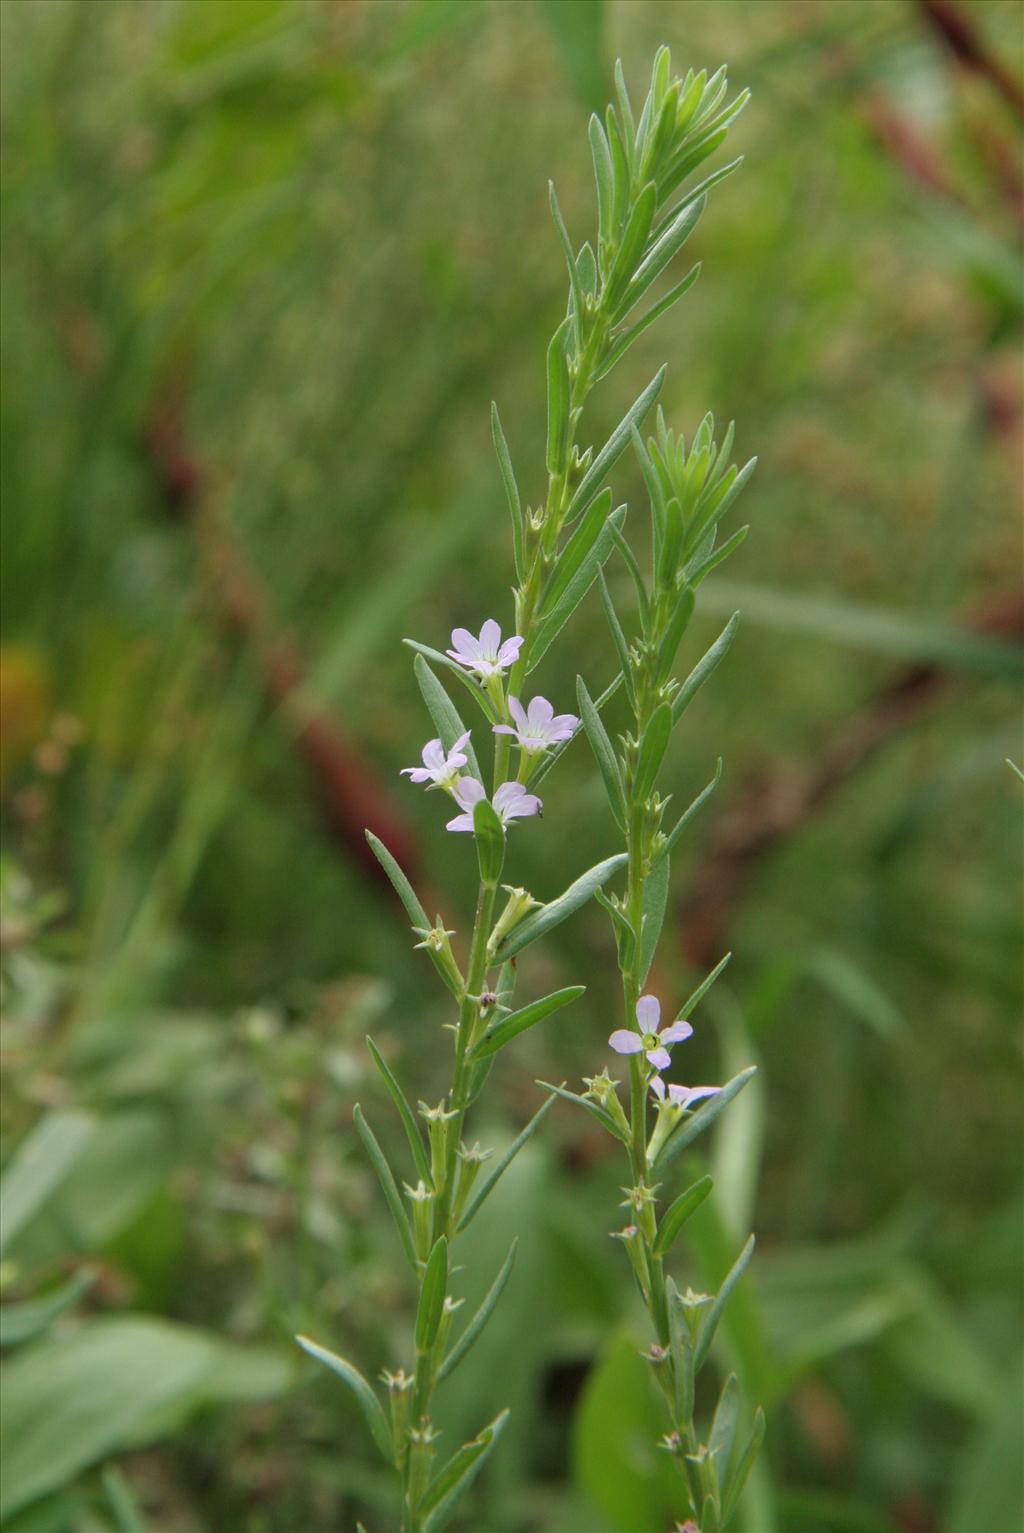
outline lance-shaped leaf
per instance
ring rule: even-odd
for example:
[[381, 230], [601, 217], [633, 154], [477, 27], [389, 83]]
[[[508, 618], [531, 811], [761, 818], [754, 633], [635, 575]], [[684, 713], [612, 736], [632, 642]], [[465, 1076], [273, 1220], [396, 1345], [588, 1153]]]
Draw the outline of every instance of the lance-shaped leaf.
[[736, 1374], [730, 1374], [722, 1388], [714, 1416], [708, 1443], [709, 1450], [715, 1462], [715, 1469], [720, 1491], [724, 1488], [737, 1425], [740, 1405], [740, 1392]]
[[549, 474], [556, 474], [564, 469], [567, 449], [570, 401], [570, 385], [566, 347], [568, 322], [563, 322], [552, 338], [547, 352], [547, 444], [546, 465]]
[[763, 1410], [759, 1406], [755, 1413], [753, 1427], [749, 1438], [728, 1478], [723, 1508], [723, 1518], [727, 1524], [736, 1507], [764, 1440], [766, 1424]]
[[585, 1109], [615, 1137], [624, 1143], [628, 1142], [626, 1136], [608, 1112], [592, 1099], [579, 1095], [562, 1086], [538, 1080], [538, 1084], [560, 1097]]
[[693, 1348], [685, 1307], [674, 1280], [668, 1277], [666, 1284], [670, 1346], [673, 1365], [673, 1380], [675, 1425], [680, 1428], [692, 1421], [694, 1405], [695, 1374]]
[[498, 722], [494, 708], [486, 694], [469, 673], [449, 656], [415, 640], [406, 638], [402, 641], [416, 653], [422, 655], [430, 661], [445, 668], [457, 677], [473, 698], [490, 723]]
[[510, 1164], [539, 1126], [543, 1118], [553, 1105], [554, 1097], [549, 1096], [529, 1121], [504, 1154], [496, 1163], [486, 1178], [474, 1189], [458, 1226], [460, 1232], [467, 1228]]
[[725, 954], [716, 965], [688, 998], [677, 1014], [679, 1018], [688, 1019], [731, 961], [731, 951]]
[[61, 1109], [49, 1112], [38, 1121], [11, 1159], [0, 1180], [0, 1253], [8, 1248], [20, 1232], [44, 1206], [76, 1165], [85, 1146], [96, 1131], [96, 1120], [78, 1111]]
[[662, 857], [653, 864], [643, 885], [643, 920], [641, 928], [639, 974], [641, 985], [645, 982], [657, 947], [666, 914], [670, 881], [670, 858]]
[[599, 241], [608, 246], [612, 240], [614, 231], [615, 185], [615, 174], [611, 151], [604, 129], [598, 116], [592, 113], [588, 127], [588, 133], [593, 163], [596, 187], [598, 196]]
[[599, 768], [613, 815], [620, 829], [624, 829], [626, 822], [625, 796], [619, 764], [605, 727], [582, 678], [577, 677], [577, 695], [582, 723]]
[[[478, 1309], [461, 1334], [439, 1368], [437, 1376], [438, 1382], [443, 1381], [456, 1368], [483, 1331], [510, 1277], [517, 1253], [518, 1241], [517, 1236], [513, 1241], [502, 1267]], [[550, 1097], [546, 1105], [550, 1105]]]
[[396, 1078], [372, 1039], [368, 1035], [366, 1041], [368, 1048], [402, 1121], [418, 1173], [428, 1187], [433, 1188], [433, 1183], [429, 1160], [417, 1122]]
[[691, 586], [685, 585], [681, 591], [659, 647], [655, 678], [656, 684], [660, 686], [670, 675], [679, 646], [693, 613], [695, 605], [695, 595]]
[[542, 597], [541, 616], [556, 609], [578, 571], [592, 551], [601, 533], [611, 509], [612, 491], [608, 486], [595, 500], [581, 519], [559, 555]]
[[751, 1235], [727, 1275], [699, 1327], [694, 1352], [696, 1370], [700, 1369], [707, 1356], [728, 1298], [749, 1264], [755, 1245], [755, 1237]]
[[501, 425], [496, 403], [492, 402], [491, 416], [492, 436], [512, 523], [514, 563], [517, 577], [521, 583], [525, 578], [526, 565], [525, 548], [525, 524], [520, 496], [506, 439]]
[[656, 1160], [656, 1170], [662, 1174], [676, 1157], [710, 1126], [756, 1073], [757, 1066], [750, 1066], [727, 1083], [718, 1094], [705, 1100], [699, 1108], [685, 1116], [680, 1126], [662, 1148]]
[[645, 801], [652, 790], [669, 742], [673, 726], [672, 707], [667, 703], [662, 703], [653, 712], [644, 731], [640, 744], [634, 780], [633, 792], [634, 800]]
[[588, 592], [600, 569], [607, 560], [612, 550], [615, 534], [625, 520], [626, 506], [620, 506], [607, 517], [595, 542], [579, 566], [556, 605], [541, 618], [529, 645], [527, 671], [533, 671], [551, 643]]
[[607, 279], [605, 290], [608, 307], [613, 313], [627, 290], [632, 278], [644, 257], [657, 204], [656, 188], [653, 182], [647, 182], [635, 200]]
[[709, 1195], [714, 1185], [711, 1176], [704, 1176], [676, 1198], [666, 1211], [660, 1222], [653, 1249], [656, 1255], [663, 1256], [669, 1251], [676, 1237], [686, 1222]]
[[735, 612], [721, 633], [691, 672], [673, 701], [673, 718], [677, 722], [700, 688], [728, 653], [738, 625], [740, 613]]
[[7, 1348], [22, 1344], [47, 1330], [53, 1322], [74, 1305], [94, 1280], [95, 1272], [83, 1269], [54, 1290], [39, 1299], [5, 1303], [0, 1308], [0, 1347]]
[[702, 196], [692, 201], [688, 201], [653, 245], [636, 271], [614, 316], [614, 322], [619, 323], [654, 282], [686, 242], [703, 213], [707, 199]]
[[[579, 273], [571, 240], [560, 209], [553, 181], [549, 181], [549, 204], [558, 237], [563, 251], [570, 280], [575, 337], [578, 344], [580, 337], [580, 327], [584, 312], [583, 296], [580, 288]], [[561, 463], [552, 468], [549, 460], [549, 472], [556, 472]]]
[[491, 1024], [471, 1053], [474, 1060], [492, 1055], [521, 1033], [535, 1025], [549, 1015], [572, 1002], [585, 992], [586, 986], [574, 985], [562, 989], [531, 1003]]
[[457, 1502], [478, 1474], [493, 1448], [509, 1417], [509, 1411], [505, 1410], [471, 1442], [460, 1448], [429, 1486], [419, 1508], [420, 1513], [426, 1513], [422, 1526], [425, 1533], [438, 1533], [448, 1520]]
[[626, 865], [628, 858], [626, 853], [619, 853], [590, 868], [570, 885], [558, 898], [534, 911], [510, 933], [500, 945], [495, 955], [497, 962], [504, 962], [536, 939], [546, 934], [560, 924], [590, 899], [596, 889], [604, 885], [615, 872]]
[[573, 495], [566, 513], [566, 521], [571, 522], [587, 508], [604, 483], [605, 479], [629, 443], [632, 429], [640, 424], [660, 391], [666, 371], [664, 365], [639, 396], [593, 460]]
[[646, 635], [649, 631], [651, 623], [650, 604], [639, 565], [627, 541], [619, 529], [615, 529], [614, 542], [626, 565], [634, 585], [642, 631]]
[[505, 853], [505, 833], [500, 817], [488, 799], [482, 798], [475, 803], [473, 810], [473, 819], [481, 882], [491, 887], [496, 886], [503, 866]]
[[[678, 215], [681, 210], [697, 199], [705, 195], [715, 186], [732, 174], [743, 162], [743, 155], [710, 173], [693, 187], [688, 190], [682, 202], [674, 205], [655, 222], [654, 235], [659, 237], [662, 232]], [[665, 197], [663, 178], [659, 177], [659, 189], [662, 193], [662, 201]]]
[[705, 787], [684, 812], [666, 839], [663, 845], [656, 855], [657, 860], [670, 854], [692, 820], [717, 787], [722, 775], [722, 759], [718, 758], [715, 776]]
[[680, 299], [694, 285], [700, 274], [703, 264], [698, 262], [689, 271], [666, 295], [652, 306], [642, 317], [626, 330], [618, 332], [594, 380], [599, 381], [607, 375], [636, 340]]
[[[531, 778], [531, 786], [536, 787], [549, 772], [572, 742], [581, 732], [581, 726], [577, 726], [571, 737], [567, 740], [561, 742], [547, 752], [546, 757]], [[623, 677], [620, 671], [596, 701], [595, 706], [599, 713], [623, 683]]]
[[420, 1292], [415, 1328], [415, 1343], [418, 1354], [427, 1352], [435, 1341], [443, 1310], [448, 1280], [448, 1259], [447, 1238], [442, 1233], [435, 1243], [427, 1260]]
[[721, 482], [711, 494], [706, 505], [702, 505], [699, 519], [688, 532], [686, 553], [690, 553], [697, 548], [712, 529], [717, 526], [750, 478], [757, 464], [757, 458], [753, 457], [739, 471], [734, 467], [730, 468]]
[[613, 639], [620, 665], [622, 678], [626, 687], [631, 706], [635, 706], [635, 692], [627, 642], [616, 612], [603, 572], [601, 570], [598, 582], [602, 603]]
[[376, 1173], [410, 1265], [416, 1270], [416, 1258], [409, 1221], [394, 1178], [386, 1159], [362, 1111], [358, 1102], [353, 1109], [353, 1116], [358, 1133]]
[[355, 1397], [371, 1433], [385, 1460], [391, 1464], [394, 1460], [394, 1452], [390, 1427], [383, 1409], [371, 1387], [356, 1367], [348, 1361], [303, 1335], [298, 1335], [295, 1340], [305, 1352], [344, 1381]]
[[[414, 673], [426, 706], [446, 752], [450, 751], [455, 741], [466, 733], [465, 726], [444, 688], [423, 656], [418, 653], [414, 659]], [[467, 741], [462, 748], [466, 756], [470, 774], [478, 780], [482, 780], [478, 761], [471, 741]]]
[[685, 576], [695, 590], [706, 577], [720, 564], [726, 560], [745, 539], [749, 531], [749, 525], [744, 525], [731, 535], [720, 547], [686, 565]]

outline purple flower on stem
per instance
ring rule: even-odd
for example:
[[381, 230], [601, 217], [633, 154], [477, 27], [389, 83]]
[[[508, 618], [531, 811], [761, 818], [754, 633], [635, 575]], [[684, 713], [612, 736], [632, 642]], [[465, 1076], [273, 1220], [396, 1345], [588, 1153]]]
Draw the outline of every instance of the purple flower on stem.
[[457, 628], [452, 631], [452, 647], [446, 653], [466, 669], [485, 680], [493, 676], [499, 676], [517, 660], [523, 641], [521, 636], [511, 636], [502, 643], [500, 626], [493, 618], [483, 622], [479, 637], [475, 637], [466, 628]]
[[666, 1091], [670, 1104], [685, 1109], [691, 1106], [696, 1102], [719, 1093], [724, 1088], [717, 1086], [706, 1086], [690, 1087], [674, 1084], [667, 1085], [659, 1074], [651, 1080], [651, 1089], [660, 1102], [666, 1100]]
[[433, 739], [426, 744], [422, 751], [423, 766], [401, 769], [401, 775], [409, 775], [412, 782], [417, 784], [428, 782], [443, 788], [453, 787], [457, 780], [459, 771], [469, 760], [463, 749], [470, 737], [470, 731], [466, 731], [453, 744], [449, 752], [445, 752], [440, 739]]
[[493, 732], [514, 736], [523, 751], [531, 754], [544, 751], [551, 745], [570, 739], [579, 723], [579, 718], [571, 714], [555, 715], [552, 704], [544, 697], [538, 696], [533, 698], [525, 710], [518, 699], [509, 697], [508, 705], [515, 727], [505, 724], [493, 725]]
[[672, 1060], [665, 1045], [683, 1041], [692, 1036], [693, 1028], [687, 1021], [679, 1020], [659, 1032], [658, 1027], [661, 1012], [660, 1003], [654, 995], [646, 995], [639, 998], [636, 1005], [636, 1016], [640, 1031], [621, 1029], [614, 1031], [607, 1042], [619, 1054], [644, 1053], [648, 1061], [658, 1070], [666, 1069]]
[[[517, 782], [506, 782], [497, 789], [491, 803], [505, 827], [514, 819], [536, 815], [542, 810], [542, 801], [535, 795], [528, 793], [522, 784]], [[449, 821], [446, 828], [450, 831], [472, 833], [474, 829], [473, 810], [476, 803], [487, 796], [485, 790], [480, 782], [472, 778], [460, 778], [453, 791], [453, 796], [465, 812]]]

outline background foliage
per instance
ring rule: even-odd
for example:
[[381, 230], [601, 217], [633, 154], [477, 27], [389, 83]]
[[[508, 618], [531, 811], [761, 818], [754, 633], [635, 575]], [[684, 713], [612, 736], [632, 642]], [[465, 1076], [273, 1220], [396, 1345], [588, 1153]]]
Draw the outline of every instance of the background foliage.
[[[486, 407], [496, 396], [526, 494], [543, 487], [543, 354], [564, 284], [545, 188], [554, 175], [570, 226], [582, 227], [592, 192], [584, 125], [617, 54], [636, 84], [664, 39], [683, 68], [726, 61], [755, 97], [733, 134], [747, 159], [694, 237], [702, 280], [598, 397], [610, 426], [670, 348], [665, 414], [691, 433], [706, 408], [738, 422], [737, 452], [761, 457], [746, 509], [754, 530], [693, 623], [696, 655], [738, 604], [745, 618], [728, 662], [694, 704], [676, 791], [688, 803], [724, 754], [727, 775], [680, 862], [671, 900], [679, 938], [654, 987], [675, 995], [728, 947], [737, 954], [693, 1043], [701, 1080], [763, 1066], [713, 1147], [724, 1222], [695, 1218], [684, 1275], [713, 1281], [753, 1210], [760, 1257], [734, 1302], [726, 1345], [771, 1418], [764, 1470], [746, 1508], [748, 1533], [1011, 1533], [1020, 1523], [1019, 785], [1002, 761], [1018, 754], [1021, 375], [1019, 11], [999, 0], [964, 7], [983, 62], [951, 49], [934, 4], [725, 0], [347, 0], [7, 0], [3, 22], [3, 861], [5, 1528], [264, 1532], [392, 1525], [388, 1498], [347, 1397], [298, 1362], [290, 1335], [309, 1329], [376, 1371], [411, 1321], [372, 1176], [353, 1140], [352, 1103], [380, 1095], [362, 1043], [367, 1029], [430, 1101], [443, 1013], [361, 848], [365, 822], [393, 841], [458, 928], [471, 870], [429, 800], [403, 791], [396, 769], [416, 759], [425, 726], [402, 635], [434, 642], [507, 606], [510, 550]], [[618, 1179], [603, 1142], [558, 1108], [473, 1229], [481, 1284], [502, 1260], [510, 1228], [526, 1232], [503, 1308], [450, 1388], [450, 1441], [485, 1418], [497, 1374], [514, 1416], [464, 1525], [493, 1531], [661, 1533], [669, 1521], [660, 1470], [622, 1430], [623, 1399], [644, 1390], [622, 1265], [606, 1237]], [[509, 1139], [539, 1103], [534, 1078], [577, 1079], [603, 1060], [612, 955], [596, 908], [532, 963], [537, 985], [590, 979], [584, 1002], [523, 1040], [494, 1073], [492, 1140]], [[516, 833], [523, 880], [543, 896], [607, 853], [610, 831], [583, 751], [552, 790], [545, 834]], [[596, 599], [581, 612], [543, 688], [562, 707], [606, 643]]]

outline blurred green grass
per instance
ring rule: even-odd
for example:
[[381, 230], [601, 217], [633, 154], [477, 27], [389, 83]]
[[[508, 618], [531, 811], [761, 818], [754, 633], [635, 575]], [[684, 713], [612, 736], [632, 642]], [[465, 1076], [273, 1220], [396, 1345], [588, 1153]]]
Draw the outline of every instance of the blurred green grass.
[[[765, 773], [797, 784], [907, 664], [938, 662], [950, 684], [759, 865], [729, 921], [730, 981], [746, 1021], [710, 1011], [694, 1047], [709, 1080], [730, 1048], [762, 1058], [760, 1147], [758, 1300], [778, 1397], [770, 1442], [778, 1528], [888, 1527], [978, 1533], [988, 1454], [1013, 1469], [1013, 1422], [996, 1398], [1019, 1339], [1020, 1017], [1019, 787], [1002, 760], [1019, 754], [1019, 635], [964, 633], [965, 621], [1019, 585], [1020, 229], [998, 153], [1017, 153], [1016, 124], [982, 79], [962, 76], [911, 4], [841, 0], [794, 8], [780, 0], [454, 3], [9, 0], [3, 26], [3, 406], [4, 843], [37, 890], [62, 892], [65, 913], [12, 944], [5, 1155], [55, 1094], [115, 1115], [144, 1106], [161, 1148], [125, 1195], [123, 1226], [72, 1229], [71, 1249], [101, 1252], [111, 1274], [100, 1308], [141, 1307], [251, 1340], [334, 1326], [372, 1371], [402, 1335], [404, 1301], [349, 1128], [367, 1024], [430, 1097], [443, 1012], [390, 904], [330, 831], [298, 739], [309, 712], [266, 700], [264, 646], [289, 631], [306, 661], [301, 708], [329, 716], [410, 822], [449, 926], [464, 921], [469, 875], [431, 800], [403, 791], [396, 770], [416, 758], [426, 725], [402, 636], [440, 645], [452, 626], [506, 611], [509, 549], [486, 406], [497, 397], [525, 494], [541, 494], [543, 349], [563, 296], [544, 183], [551, 174], [574, 231], [591, 218], [584, 108], [617, 53], [635, 81], [663, 39], [684, 66], [719, 63], [755, 94], [736, 134], [746, 165], [716, 193], [698, 235], [701, 281], [599, 397], [594, 438], [667, 356], [666, 414], [689, 433], [707, 408], [737, 421], [738, 450], [759, 453], [749, 538], [693, 628], [696, 654], [735, 603], [747, 614], [729, 660], [693, 707], [677, 793], [686, 803], [724, 755], [727, 775], [676, 871], [674, 909], [748, 782]], [[625, 1286], [603, 1239], [616, 1188], [579, 1124], [560, 1119], [504, 1217], [544, 1228], [518, 1293], [548, 1307], [515, 1367], [516, 1420], [495, 1464], [487, 1527], [597, 1530], [585, 1445], [571, 1452], [577, 1386], [623, 1312]], [[156, 1527], [320, 1528], [382, 1498], [345, 1408], [320, 1384], [255, 1416], [236, 1412], [126, 1464]], [[532, 1035], [496, 1075], [493, 1134], [506, 1133], [537, 1105], [533, 1080], [588, 1072], [607, 1032], [600, 999], [612, 975], [605, 922], [595, 908], [536, 960], [529, 980], [591, 978], [574, 1023]], [[585, 758], [569, 756], [546, 805], [582, 868], [610, 848]], [[544, 667], [544, 691], [567, 704], [577, 669], [602, 684], [603, 622], [594, 605]], [[958, 196], [929, 190], [879, 138], [879, 101], [935, 151]], [[564, 859], [527, 828], [516, 840], [523, 880], [543, 895], [564, 884]], [[224, 622], [224, 542], [265, 605], [246, 632]], [[969, 7], [991, 48], [1018, 60], [1016, 8], [988, 0]], [[475, 1430], [484, 1365], [452, 1406], [453, 1429]], [[837, 1336], [791, 1380], [786, 1357], [833, 1326]], [[689, 981], [682, 935], [658, 977], [667, 993]], [[480, 1243], [483, 1268], [496, 1268], [507, 1244], [503, 1220]], [[715, 1231], [697, 1232], [694, 1261], [716, 1267]], [[513, 1318], [489, 1362], [507, 1367]], [[40, 1272], [60, 1249], [36, 1233]]]

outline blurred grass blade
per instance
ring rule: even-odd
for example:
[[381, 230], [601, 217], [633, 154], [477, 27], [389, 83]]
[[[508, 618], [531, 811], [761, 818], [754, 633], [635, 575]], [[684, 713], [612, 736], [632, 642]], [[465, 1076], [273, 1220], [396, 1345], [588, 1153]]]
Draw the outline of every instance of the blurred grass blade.
[[9, 1348], [30, 1340], [47, 1330], [55, 1320], [73, 1306], [94, 1280], [96, 1274], [88, 1269], [77, 1273], [54, 1290], [38, 1299], [4, 1303], [0, 1308], [0, 1348]]
[[582, 105], [588, 109], [598, 109], [604, 106], [607, 95], [603, 34], [604, 0], [573, 0], [569, 5], [563, 0], [540, 0], [540, 12], [546, 21], [568, 77]]
[[[459, 1364], [483, 1331], [511, 1275], [518, 1248], [518, 1236], [513, 1240], [503, 1265], [479, 1307], [440, 1366], [437, 1376], [438, 1382], [444, 1380]], [[550, 1097], [545, 1105], [550, 1105]]]
[[433, 1183], [429, 1159], [415, 1118], [398, 1082], [371, 1037], [367, 1036], [366, 1041], [368, 1048], [402, 1121], [418, 1173], [428, 1187], [433, 1188]]
[[385, 1157], [358, 1103], [353, 1107], [353, 1116], [359, 1136], [373, 1165], [407, 1257], [414, 1271], [418, 1268], [408, 1217], [392, 1173]]
[[585, 992], [586, 986], [575, 985], [561, 989], [506, 1016], [490, 1027], [472, 1051], [471, 1058], [477, 1060], [493, 1054], [514, 1038], [556, 1011], [569, 1004]]
[[38, 1122], [16, 1152], [0, 1179], [0, 1254], [14, 1242], [21, 1231], [41, 1209], [76, 1165], [86, 1144], [95, 1132], [96, 1120], [84, 1114], [73, 1110], [57, 1110], [48, 1113]]
[[496, 1164], [484, 1181], [475, 1188], [458, 1226], [460, 1232], [467, 1228], [510, 1164], [539, 1126], [543, 1118], [553, 1105], [554, 1096], [549, 1096], [533, 1116]]
[[368, 1382], [353, 1364], [301, 1334], [296, 1337], [297, 1344], [309, 1355], [345, 1382], [355, 1397], [370, 1431], [385, 1460], [393, 1463], [394, 1453], [390, 1427], [382, 1407]]

